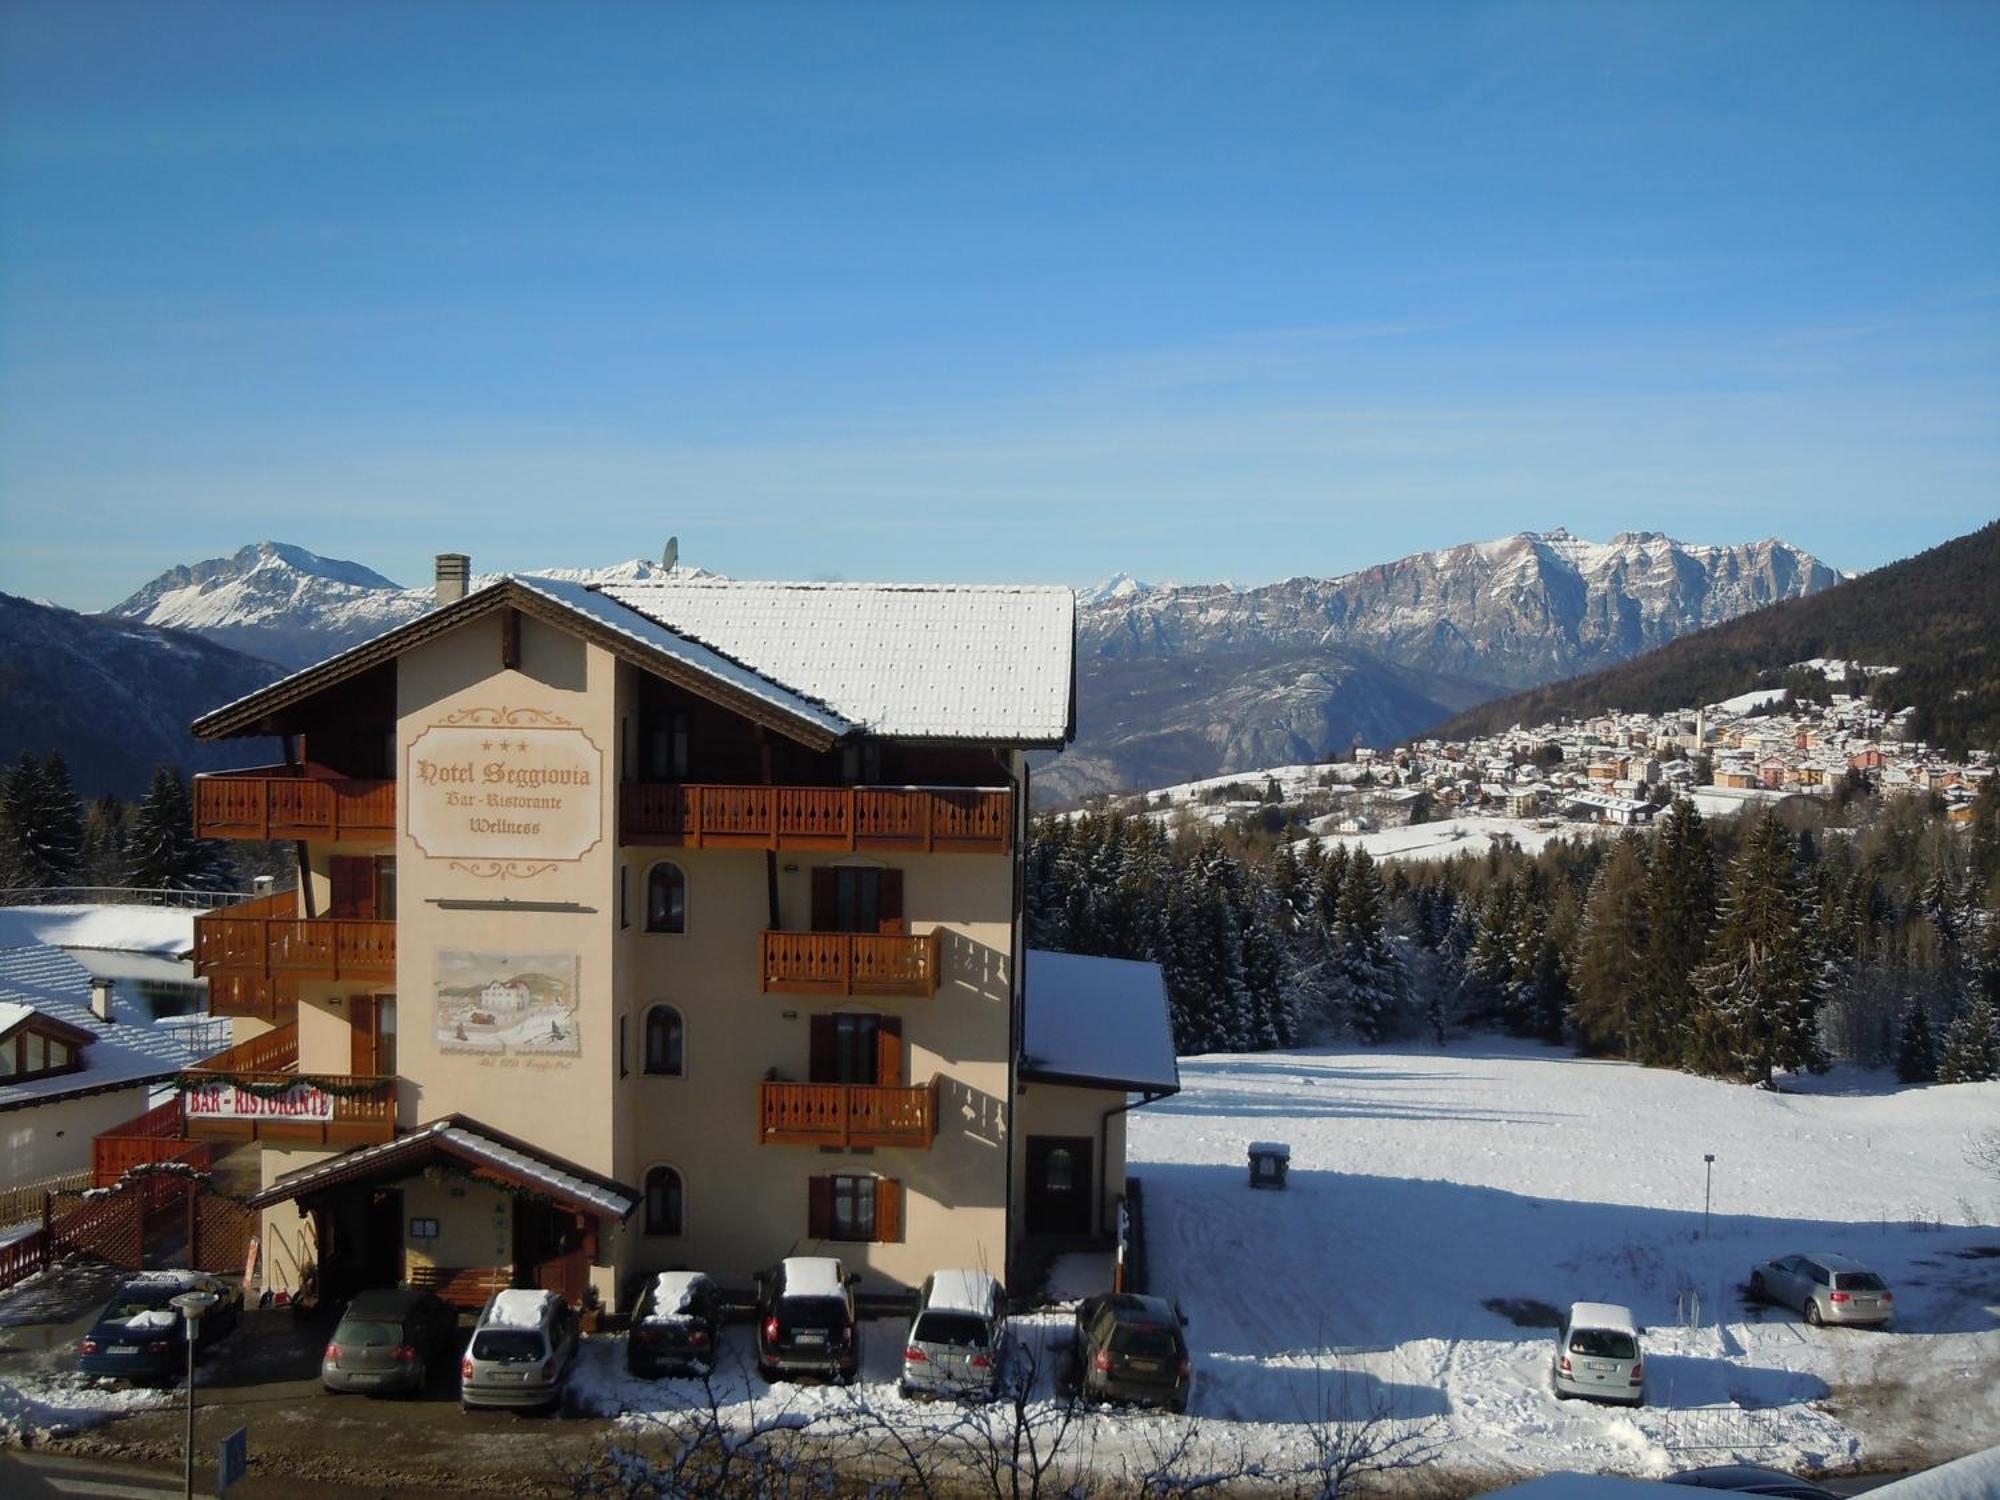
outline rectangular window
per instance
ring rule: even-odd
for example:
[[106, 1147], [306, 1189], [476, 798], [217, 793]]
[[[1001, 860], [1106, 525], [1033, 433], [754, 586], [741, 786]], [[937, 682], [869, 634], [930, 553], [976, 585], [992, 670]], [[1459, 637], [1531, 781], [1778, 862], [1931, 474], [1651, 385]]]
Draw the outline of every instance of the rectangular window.
[[828, 1239], [866, 1242], [875, 1239], [876, 1219], [876, 1179], [871, 1176], [835, 1176], [832, 1180], [832, 1222]]
[[621, 864], [618, 869], [618, 879], [617, 900], [619, 916], [620, 929], [630, 927], [628, 893], [628, 881], [626, 868]]
[[617, 1026], [618, 1048], [618, 1076], [622, 1079], [628, 1075], [627, 1048], [628, 1022], [626, 1017], [621, 1015], [618, 1019]]
[[27, 1037], [26, 1071], [31, 1073], [45, 1071], [48, 1067], [48, 1039], [39, 1033], [30, 1032]]
[[878, 1043], [879, 1017], [873, 1015], [839, 1014], [832, 1017], [834, 1042], [833, 1075], [832, 1082], [870, 1085], [878, 1082]]
[[20, 1039], [16, 1038], [0, 1042], [0, 1077], [13, 1076], [18, 1070], [17, 1053]]

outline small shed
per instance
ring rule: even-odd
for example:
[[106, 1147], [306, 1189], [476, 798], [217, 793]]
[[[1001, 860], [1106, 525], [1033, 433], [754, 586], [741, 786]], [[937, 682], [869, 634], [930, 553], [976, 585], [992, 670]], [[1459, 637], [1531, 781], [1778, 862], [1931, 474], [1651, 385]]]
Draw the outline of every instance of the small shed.
[[1288, 1144], [1279, 1142], [1251, 1142], [1248, 1147], [1249, 1185], [1253, 1188], [1285, 1189], [1291, 1149]]

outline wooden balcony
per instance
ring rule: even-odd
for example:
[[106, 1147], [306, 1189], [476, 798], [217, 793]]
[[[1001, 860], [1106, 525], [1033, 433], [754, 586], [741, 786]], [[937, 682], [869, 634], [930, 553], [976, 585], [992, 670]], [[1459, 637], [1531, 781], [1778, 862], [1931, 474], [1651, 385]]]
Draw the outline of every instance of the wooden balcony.
[[388, 840], [394, 836], [396, 814], [395, 781], [346, 779], [324, 767], [279, 766], [199, 775], [194, 779], [195, 825], [198, 838], [250, 839]]
[[340, 1074], [302, 1074], [297, 1071], [297, 1025], [279, 1028], [210, 1058], [179, 1076], [187, 1136], [199, 1140], [268, 1141], [290, 1145], [352, 1146], [388, 1141], [395, 1135], [396, 1081], [393, 1077]]
[[627, 782], [621, 788], [620, 811], [621, 842], [630, 845], [855, 851], [984, 852], [1005, 853], [1011, 849], [1011, 792], [1002, 788], [744, 786]]
[[770, 931], [760, 934], [759, 982], [764, 993], [932, 997], [937, 992], [941, 951], [938, 931], [919, 935]]
[[396, 953], [394, 921], [341, 918], [302, 918], [296, 915], [296, 892], [285, 892], [194, 918], [194, 961], [197, 974], [210, 979], [212, 992], [222, 988], [233, 992], [224, 1008], [211, 1007], [221, 1014], [266, 1014], [282, 1007], [286, 985], [303, 979], [394, 980]]
[[134, 1166], [181, 1162], [196, 1170], [207, 1170], [213, 1149], [204, 1142], [188, 1139], [183, 1100], [178, 1096], [93, 1138], [93, 1186], [100, 1188], [112, 1187]]
[[938, 1086], [935, 1078], [927, 1086], [907, 1087], [843, 1084], [764, 1082], [759, 1085], [759, 1144], [867, 1147], [905, 1147], [928, 1150], [934, 1143], [938, 1111]]

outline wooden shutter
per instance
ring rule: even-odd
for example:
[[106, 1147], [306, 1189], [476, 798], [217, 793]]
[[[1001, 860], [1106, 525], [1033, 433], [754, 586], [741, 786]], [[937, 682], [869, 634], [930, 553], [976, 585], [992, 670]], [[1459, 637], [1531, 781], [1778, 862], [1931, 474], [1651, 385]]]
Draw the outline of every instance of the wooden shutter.
[[874, 1183], [875, 1201], [874, 1207], [875, 1241], [885, 1243], [900, 1243], [903, 1239], [903, 1192], [900, 1180], [877, 1178]]
[[811, 930], [818, 932], [829, 932], [837, 930], [838, 912], [837, 871], [830, 867], [814, 868], [811, 873]]
[[372, 996], [353, 996], [348, 1001], [351, 1036], [351, 1073], [363, 1076], [375, 1076], [378, 1072], [378, 1050], [376, 1024], [377, 1000]]
[[367, 857], [333, 856], [330, 862], [330, 916], [373, 920], [376, 915], [375, 868], [373, 859]]
[[884, 869], [879, 872], [879, 886], [877, 910], [879, 932], [885, 934], [900, 934], [904, 931], [903, 912], [903, 872], [896, 869]]
[[875, 1083], [882, 1086], [899, 1087], [904, 1083], [903, 1049], [900, 1017], [884, 1015], [876, 1019], [876, 1049], [877, 1053]]
[[809, 1082], [834, 1082], [837, 1070], [837, 1048], [834, 1016], [829, 1015], [815, 1015], [810, 1018], [810, 1041]]
[[830, 1237], [833, 1226], [833, 1181], [831, 1177], [815, 1176], [809, 1179], [808, 1205], [809, 1209], [808, 1237], [817, 1241]]

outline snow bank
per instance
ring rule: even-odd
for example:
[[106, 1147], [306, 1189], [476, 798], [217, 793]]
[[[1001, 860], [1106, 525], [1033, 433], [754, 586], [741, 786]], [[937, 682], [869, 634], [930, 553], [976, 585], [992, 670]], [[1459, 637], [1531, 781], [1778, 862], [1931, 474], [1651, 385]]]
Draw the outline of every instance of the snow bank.
[[115, 1387], [108, 1383], [75, 1374], [29, 1375], [0, 1379], [0, 1444], [25, 1444], [71, 1434], [133, 1412], [167, 1406], [174, 1400], [171, 1393], [152, 1389]]

